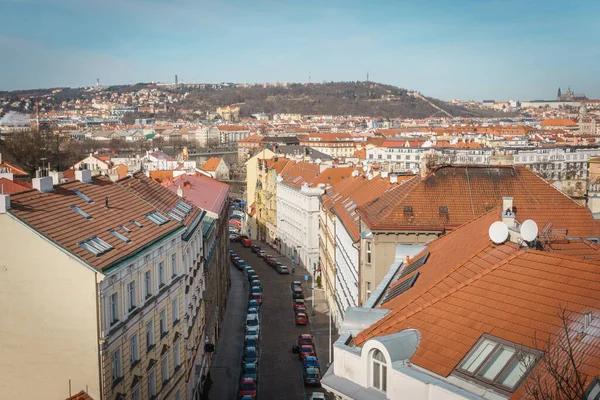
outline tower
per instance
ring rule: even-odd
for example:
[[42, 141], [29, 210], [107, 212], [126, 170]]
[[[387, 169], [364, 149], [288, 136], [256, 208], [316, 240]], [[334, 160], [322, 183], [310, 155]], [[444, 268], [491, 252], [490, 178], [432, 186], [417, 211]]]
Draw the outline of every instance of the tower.
[[557, 100], [561, 100], [561, 90], [559, 86], [557, 96]]
[[309, 72], [308, 75], [308, 82], [310, 85], [311, 81], [311, 72]]
[[96, 87], [99, 87], [100, 86], [99, 82], [99, 78], [97, 78], [96, 81]]
[[369, 82], [369, 74], [367, 71], [366, 77], [367, 85]]
[[178, 76], [176, 73], [175, 78], [175, 84], [177, 87], [178, 83]]

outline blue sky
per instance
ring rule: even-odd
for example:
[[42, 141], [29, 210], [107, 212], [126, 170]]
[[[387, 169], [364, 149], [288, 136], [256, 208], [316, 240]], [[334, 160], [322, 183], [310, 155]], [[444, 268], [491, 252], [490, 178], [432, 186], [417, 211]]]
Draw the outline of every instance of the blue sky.
[[0, 90], [46, 87], [92, 85], [98, 77], [103, 85], [156, 81], [172, 81], [177, 73], [181, 82], [305, 82], [310, 71], [313, 81], [365, 80], [368, 71], [371, 80], [395, 85], [443, 99], [529, 99], [554, 98], [558, 86], [571, 88], [594, 98], [600, 98], [600, 46], [598, 42], [600, 1], [510, 0], [370, 0], [285, 0], [0, 0]]

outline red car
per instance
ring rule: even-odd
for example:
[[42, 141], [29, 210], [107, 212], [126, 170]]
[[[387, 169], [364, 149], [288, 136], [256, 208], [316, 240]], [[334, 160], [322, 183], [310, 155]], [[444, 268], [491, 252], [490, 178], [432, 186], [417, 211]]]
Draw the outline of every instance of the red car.
[[300, 313], [305, 314], [307, 314], [306, 308], [304, 306], [300, 306], [298, 307], [294, 310], [296, 314]]
[[299, 356], [301, 360], [304, 360], [305, 357], [310, 356], [316, 356], [314, 352], [314, 350], [313, 346], [307, 345], [301, 345], [303, 346], [299, 346]]
[[297, 309], [300, 307], [306, 307], [305, 300], [303, 299], [294, 299], [293, 307], [295, 311]]
[[307, 325], [308, 321], [307, 315], [304, 313], [296, 313], [295, 320], [295, 324], [298, 325]]
[[297, 340], [298, 346], [307, 345], [314, 346], [314, 343], [312, 335], [308, 334], [303, 334], [298, 336], [298, 342]]
[[238, 397], [248, 396], [252, 396], [253, 399], [255, 399], [257, 394], [257, 388], [255, 380], [252, 378], [243, 378], [240, 382], [240, 384], [238, 392]]
[[262, 293], [252, 293], [250, 296], [250, 300], [256, 300], [260, 306], [261, 304], [262, 306]]

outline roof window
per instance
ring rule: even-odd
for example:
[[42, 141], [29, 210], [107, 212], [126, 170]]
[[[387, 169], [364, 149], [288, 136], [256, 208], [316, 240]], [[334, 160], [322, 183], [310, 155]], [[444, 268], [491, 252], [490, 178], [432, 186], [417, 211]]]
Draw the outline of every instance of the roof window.
[[182, 210], [186, 215], [190, 213], [193, 207], [188, 204], [181, 200], [180, 200], [176, 203], [175, 208]]
[[80, 198], [88, 203], [91, 203], [92, 201], [93, 200], [78, 190], [73, 190], [74, 193], [80, 197]]
[[421, 257], [415, 260], [404, 268], [401, 274], [399, 279], [401, 279], [406, 276], [418, 269], [426, 263], [430, 254], [429, 252], [427, 253]]
[[412, 206], [404, 206], [404, 213], [407, 214], [411, 214], [413, 213], [413, 209]]
[[517, 390], [520, 385], [525, 379], [526, 375], [532, 370], [537, 358], [534, 350], [529, 351], [523, 350], [521, 345], [518, 351], [513, 343], [497, 338], [492, 337], [488, 335], [484, 335], [467, 355], [456, 370], [459, 374], [476, 380], [485, 385], [492, 386], [507, 392], [513, 392]]
[[182, 221], [183, 223], [183, 218], [172, 211], [169, 211], [167, 214], [168, 216], [181, 223]]
[[88, 251], [96, 256], [100, 256], [114, 248], [109, 244], [103, 240], [97, 237], [93, 237], [79, 243], [79, 246]]
[[138, 228], [142, 228], [143, 226], [142, 224], [135, 220], [131, 220], [130, 222], [134, 225], [138, 227]]
[[122, 234], [114, 230], [109, 230], [109, 234], [110, 233], [114, 236], [126, 243], [129, 243], [131, 240]]
[[439, 214], [442, 215], [448, 215], [448, 207], [446, 206], [440, 206], [439, 209]]
[[405, 292], [412, 287], [418, 278], [420, 274], [418, 271], [416, 274], [390, 289], [384, 301], [385, 302], [389, 301]]
[[78, 207], [74, 205], [71, 205], [70, 208], [77, 212], [79, 214], [86, 219], [91, 219], [92, 217], [84, 211], [82, 210]]
[[157, 225], [160, 226], [170, 221], [169, 220], [169, 219], [163, 215], [156, 211], [154, 211], [145, 215], [145, 217]]
[[132, 231], [130, 229], [123, 225], [119, 225], [118, 227], [127, 233], [131, 233]]

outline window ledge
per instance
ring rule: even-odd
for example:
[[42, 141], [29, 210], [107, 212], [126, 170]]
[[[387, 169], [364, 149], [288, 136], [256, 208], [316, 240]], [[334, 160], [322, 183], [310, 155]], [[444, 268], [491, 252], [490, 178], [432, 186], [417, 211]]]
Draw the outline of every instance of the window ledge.
[[173, 326], [177, 325], [180, 321], [179, 317], [178, 319], [174, 320], [173, 322]]
[[122, 376], [118, 378], [114, 380], [113, 379], [112, 386], [113, 388], [123, 381], [123, 376]]
[[147, 347], [147, 353], [151, 351], [151, 350], [155, 348], [155, 346], [157, 345], [153, 344]]
[[130, 368], [132, 369], [136, 367], [136, 366], [140, 364], [140, 359], [135, 360], [133, 363], [132, 362]]
[[164, 331], [166, 332], [162, 332], [160, 336], [161, 340], [168, 335], [168, 331]]

